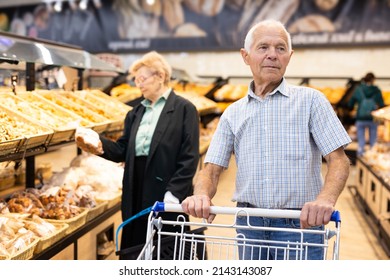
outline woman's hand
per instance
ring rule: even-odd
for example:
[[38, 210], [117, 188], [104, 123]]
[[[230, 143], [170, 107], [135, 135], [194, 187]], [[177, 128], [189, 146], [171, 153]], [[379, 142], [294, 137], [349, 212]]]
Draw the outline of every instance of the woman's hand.
[[103, 154], [102, 142], [100, 140], [98, 133], [97, 133], [91, 129], [83, 128], [77, 128], [75, 136], [75, 140], [78, 147], [84, 151], [90, 153], [97, 155], [99, 155]]

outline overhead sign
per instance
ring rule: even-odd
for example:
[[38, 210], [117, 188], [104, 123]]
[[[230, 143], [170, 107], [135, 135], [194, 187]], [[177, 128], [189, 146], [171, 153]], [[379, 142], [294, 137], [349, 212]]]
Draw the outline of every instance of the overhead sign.
[[153, 4], [146, 4], [154, 1], [138, 0], [114, 0], [112, 1], [102, 1], [97, 7], [91, 0], [85, 10], [66, 1], [62, 2], [61, 10], [55, 11], [54, 6], [45, 4], [5, 8], [0, 11], [0, 29], [23, 35], [56, 41], [79, 46], [91, 53], [107, 52], [116, 53], [124, 53], [143, 52], [151, 50], [164, 51], [198, 51], [237, 50], [242, 47], [246, 32], [254, 23], [267, 18], [274, 18], [284, 23], [291, 35], [294, 48], [319, 46], [324, 47], [363, 45], [390, 45], [390, 0], [365, 1], [345, 0], [310, 0], [306, 1], [292, 0], [255, 0], [251, 1], [229, 0], [204, 1], [200, 0], [155, 0]]

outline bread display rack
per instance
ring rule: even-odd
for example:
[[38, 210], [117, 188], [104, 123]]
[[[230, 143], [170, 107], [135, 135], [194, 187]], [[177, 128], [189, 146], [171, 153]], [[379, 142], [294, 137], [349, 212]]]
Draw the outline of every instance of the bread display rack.
[[[31, 108], [36, 109], [42, 105], [40, 109], [47, 108], [62, 112], [64, 118], [71, 118], [76, 115], [63, 109], [38, 94], [35, 88], [36, 65], [47, 65], [57, 67], [65, 66], [77, 70], [77, 91], [83, 90], [83, 70], [107, 71], [119, 74], [125, 72], [76, 46], [61, 44], [55, 42], [16, 35], [5, 32], [0, 32], [0, 64], [3, 69], [16, 69], [21, 72], [25, 73], [25, 89], [13, 82], [8, 94], [9, 102], [16, 104], [28, 100], [34, 102]], [[74, 143], [75, 128], [51, 127], [48, 123], [44, 124], [38, 122], [33, 124], [41, 129], [39, 133], [0, 141], [0, 162], [15, 162], [19, 164], [25, 159], [26, 176], [25, 185], [18, 186], [17, 190], [36, 187], [35, 174], [35, 156], [43, 154]], [[108, 210], [102, 203], [102, 210], [87, 218], [87, 211], [84, 216], [85, 222], [70, 229], [63, 229], [68, 233], [53, 244], [46, 244], [38, 249], [32, 247], [27, 258], [23, 255], [23, 259], [50, 259], [72, 246], [74, 260], [78, 259], [83, 252], [79, 251], [78, 246], [85, 245], [85, 237], [97, 231], [107, 231], [107, 227], [113, 231], [114, 224], [113, 219], [120, 217], [120, 200]], [[107, 123], [101, 119], [100, 127], [92, 124], [91, 129], [96, 129], [100, 132], [106, 132], [110, 128], [121, 129], [121, 120], [117, 120], [114, 115], [111, 120]], [[3, 104], [0, 111], [4, 114], [10, 114], [24, 123], [30, 123], [33, 116], [25, 118], [20, 110], [12, 110]], [[11, 195], [11, 191], [16, 191], [12, 189], [0, 190], [0, 199], [6, 199]], [[50, 110], [45, 112], [50, 117]], [[33, 114], [32, 110], [26, 114]], [[20, 259], [16, 255], [13, 259]], [[34, 255], [31, 253], [35, 250]]]

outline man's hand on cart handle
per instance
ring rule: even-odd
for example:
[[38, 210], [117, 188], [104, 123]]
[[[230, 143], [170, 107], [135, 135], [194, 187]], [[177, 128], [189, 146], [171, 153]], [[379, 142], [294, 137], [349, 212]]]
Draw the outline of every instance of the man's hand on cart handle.
[[301, 211], [300, 220], [301, 228], [303, 229], [328, 224], [331, 219], [332, 214], [334, 210], [334, 208], [332, 204], [326, 201], [322, 200], [315, 200], [317, 201], [306, 202]]
[[183, 201], [181, 205], [183, 210], [185, 213], [195, 217], [200, 218], [206, 219], [208, 223], [212, 223], [215, 217], [215, 214], [211, 214], [210, 211], [210, 206], [212, 206], [212, 203], [210, 198], [206, 195], [195, 195], [188, 197]]

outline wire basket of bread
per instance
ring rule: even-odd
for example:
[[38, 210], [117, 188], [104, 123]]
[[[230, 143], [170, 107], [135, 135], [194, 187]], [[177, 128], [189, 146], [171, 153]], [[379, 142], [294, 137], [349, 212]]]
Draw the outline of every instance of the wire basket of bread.
[[68, 224], [64, 223], [57, 223], [53, 224], [43, 219], [36, 215], [32, 215], [32, 218], [25, 218], [23, 222], [24, 222], [26, 228], [34, 232], [39, 238], [38, 242], [34, 249], [34, 254], [37, 254], [41, 252], [54, 244], [60, 240], [64, 237], [69, 226]]
[[4, 93], [0, 94], [0, 98], [1, 104], [14, 111], [16, 111], [25, 116], [47, 127], [51, 128], [54, 132], [52, 138], [51, 136], [50, 144], [54, 144], [66, 141], [74, 140], [73, 139], [75, 133], [76, 125], [75, 121], [69, 121], [65, 118], [63, 118], [58, 115], [54, 114], [49, 111], [44, 110], [25, 100], [21, 98], [10, 93]]
[[95, 106], [102, 110], [106, 111], [111, 112], [112, 116], [109, 120], [113, 120], [107, 130], [109, 131], [116, 131], [124, 129], [124, 120], [128, 112], [132, 110], [132, 107], [124, 103], [113, 97], [108, 95], [101, 91], [96, 89], [92, 89], [94, 90], [90, 90], [76, 91], [74, 94], [80, 98], [85, 100], [91, 103]]
[[39, 241], [39, 237], [35, 235], [36, 234], [27, 228], [26, 228], [24, 223], [21, 219], [17, 217], [13, 217], [5, 215], [0, 215], [0, 260], [25, 260], [30, 259], [33, 255], [35, 248]]
[[23, 139], [23, 141], [19, 144], [18, 151], [22, 150], [29, 149], [41, 146], [47, 146], [54, 132], [51, 128], [42, 125], [38, 123], [33, 121], [26, 117], [0, 104], [0, 117], [1, 143], [3, 140], [8, 141]]
[[77, 103], [73, 101], [66, 98], [61, 93], [61, 91], [56, 92], [52, 91], [37, 91], [36, 93], [42, 97], [70, 111], [78, 115], [82, 118], [86, 120], [91, 123], [91, 128], [95, 130], [95, 131], [99, 133], [104, 132], [107, 128], [110, 122], [105, 116], [100, 114], [93, 110], [93, 106], [88, 106], [84, 101], [84, 104]]

